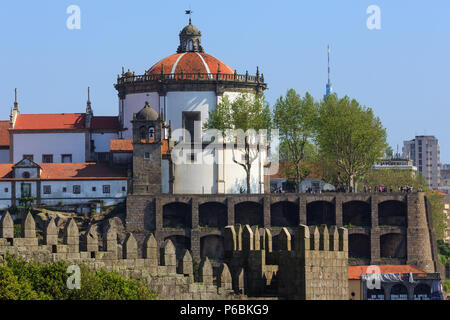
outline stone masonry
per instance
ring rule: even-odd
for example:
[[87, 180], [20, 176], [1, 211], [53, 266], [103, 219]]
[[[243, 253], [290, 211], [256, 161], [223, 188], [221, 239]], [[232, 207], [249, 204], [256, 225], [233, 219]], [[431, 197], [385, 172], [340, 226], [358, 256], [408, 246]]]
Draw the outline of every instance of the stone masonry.
[[6, 212], [0, 220], [0, 261], [9, 253], [30, 260], [49, 262], [61, 260], [74, 264], [81, 263], [95, 270], [104, 269], [116, 272], [126, 277], [143, 279], [151, 289], [155, 289], [160, 299], [208, 300], [215, 299], [229, 300], [260, 299], [342, 299], [348, 296], [347, 267], [347, 230], [343, 228], [311, 227], [300, 225], [297, 232], [303, 236], [296, 238], [296, 243], [292, 246], [290, 232], [283, 228], [283, 236], [279, 238], [278, 251], [273, 251], [271, 233], [269, 229], [253, 230], [248, 226], [226, 226], [226, 261], [220, 264], [219, 273], [214, 278], [212, 264], [208, 258], [201, 259], [196, 276], [191, 253], [186, 250], [182, 259], [177, 259], [173, 243], [169, 239], [159, 246], [153, 234], [148, 235], [140, 248], [133, 233], [128, 233], [123, 242], [119, 244], [116, 231], [111, 223], [100, 239], [94, 228], [90, 228], [81, 235], [73, 218], [67, 222], [62, 238], [58, 238], [54, 219], [50, 220], [44, 229], [42, 238], [36, 237], [36, 227], [33, 216], [29, 213], [22, 224], [22, 238], [15, 238], [11, 229], [13, 225], [10, 213]]
[[[245, 194], [233, 195], [128, 195], [127, 203], [126, 230], [135, 234], [139, 246], [141, 246], [146, 236], [152, 232], [160, 246], [169, 237], [183, 237], [189, 240], [193, 259], [200, 262], [201, 256], [201, 242], [203, 238], [210, 236], [224, 237], [224, 226], [240, 223], [238, 208], [241, 204], [250, 203], [260, 211], [260, 219], [254, 223], [247, 223], [253, 226], [271, 228], [274, 237], [278, 236], [284, 226], [286, 227], [294, 238], [299, 224], [310, 225], [307, 219], [315, 214], [310, 214], [310, 205], [320, 202], [329, 204], [333, 218], [328, 225], [344, 227], [344, 217], [353, 210], [345, 208], [348, 203], [363, 203], [367, 208], [362, 212], [369, 217], [370, 223], [365, 226], [352, 226], [348, 227], [350, 245], [355, 243], [351, 240], [356, 234], [368, 238], [369, 248], [368, 258], [360, 259], [349, 259], [349, 263], [354, 265], [403, 264], [409, 264], [428, 272], [435, 272], [438, 264], [438, 258], [432, 247], [433, 236], [430, 222], [427, 218], [426, 201], [426, 193], [325, 193], [323, 194], [262, 194], [249, 195]], [[172, 203], [183, 204], [187, 207], [189, 223], [184, 227], [173, 228], [164, 225], [165, 213], [165, 208]], [[201, 207], [213, 203], [218, 204], [225, 209], [225, 221], [222, 226], [202, 227], [199, 222], [201, 218]], [[393, 235], [402, 239], [405, 247], [405, 256], [400, 258], [387, 258], [382, 256], [381, 247], [381, 241], [387, 235]], [[272, 226], [274, 211], [273, 207], [280, 203], [289, 203], [293, 209], [288, 214], [297, 223], [281, 226]], [[394, 225], [385, 225], [381, 223], [384, 216], [395, 213], [397, 209], [386, 211], [383, 205], [387, 203], [394, 203], [405, 209], [405, 219], [402, 224]], [[218, 212], [210, 211], [217, 216]]]

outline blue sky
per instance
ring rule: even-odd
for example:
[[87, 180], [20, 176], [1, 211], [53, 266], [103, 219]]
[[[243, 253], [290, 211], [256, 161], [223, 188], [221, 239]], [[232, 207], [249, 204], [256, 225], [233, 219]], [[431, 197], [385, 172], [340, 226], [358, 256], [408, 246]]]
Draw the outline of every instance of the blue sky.
[[[53, 0], [27, 1], [17, 0], [0, 3], [1, 52], [0, 67], [0, 119], [7, 119], [12, 105], [14, 88], [18, 87], [21, 113], [83, 112], [85, 108], [87, 86], [91, 87], [91, 97], [95, 115], [117, 115], [117, 95], [113, 85], [122, 66], [141, 74], [159, 60], [174, 53], [178, 45], [178, 33], [188, 22], [183, 10], [190, 8], [194, 11], [193, 22], [203, 33], [202, 44], [206, 52], [222, 60], [240, 73], [255, 73], [258, 64], [269, 86], [266, 96], [271, 104], [291, 86], [303, 95], [307, 90], [318, 99], [323, 96], [327, 77], [327, 44], [332, 45], [332, 80], [334, 89], [340, 96], [347, 95], [372, 108], [381, 119], [388, 132], [388, 141], [394, 149], [399, 145], [400, 152], [404, 140], [423, 134], [434, 135], [440, 140], [442, 163], [450, 163], [449, 114], [449, 101], [446, 97], [450, 74], [450, 0], [421, 1], [413, 0], [382, 1], [376, 0], [255, 1], [251, 0], [206, 1], [194, 0], [183, 1]], [[81, 8], [81, 30], [70, 30], [66, 28], [67, 7], [74, 4]], [[381, 30], [368, 30], [366, 8], [373, 4], [381, 7]]]

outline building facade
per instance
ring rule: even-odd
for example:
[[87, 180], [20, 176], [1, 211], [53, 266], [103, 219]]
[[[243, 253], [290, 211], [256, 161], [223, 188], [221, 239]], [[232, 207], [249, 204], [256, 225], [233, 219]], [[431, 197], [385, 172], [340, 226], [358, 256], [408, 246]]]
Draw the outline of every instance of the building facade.
[[426, 273], [419, 269], [409, 265], [374, 265], [370, 266], [348, 266], [349, 288], [349, 300], [442, 300], [443, 296], [441, 285], [441, 278], [439, 273]]
[[373, 170], [386, 169], [398, 169], [411, 171], [411, 174], [414, 175], [416, 174], [418, 169], [417, 168], [414, 164], [413, 160], [401, 158], [400, 157], [396, 157], [394, 158], [386, 159], [382, 159], [380, 160], [374, 165]]
[[[148, 192], [141, 187], [147, 184], [161, 184], [156, 193], [172, 194], [222, 194], [247, 192], [247, 174], [242, 165], [251, 161], [249, 192], [259, 194], [269, 191], [269, 179], [265, 175], [265, 169], [268, 164], [268, 143], [250, 148], [251, 160], [247, 160], [244, 147], [222, 139], [215, 139], [204, 133], [203, 128], [215, 106], [226, 99], [231, 101], [244, 94], [251, 98], [268, 88], [258, 67], [256, 75], [240, 74], [219, 59], [205, 53], [201, 41], [201, 32], [190, 22], [179, 34], [179, 45], [176, 53], [161, 60], [141, 75], [128, 71], [119, 76], [115, 85], [119, 99], [118, 116], [94, 116], [89, 89], [85, 113], [45, 114], [21, 114], [16, 89], [14, 102], [9, 121], [0, 122], [0, 163], [19, 164], [24, 158], [41, 167], [45, 164], [70, 164], [103, 163], [111, 168], [134, 169], [133, 177], [144, 177], [135, 193]], [[133, 128], [134, 122], [153, 121], [160, 127], [152, 126], [152, 135], [159, 135], [162, 148], [154, 148], [152, 143], [141, 143], [141, 135], [150, 135], [139, 127]], [[14, 196], [5, 194], [5, 201], [14, 205]], [[160, 167], [159, 176], [149, 174], [146, 169], [155, 170]], [[39, 186], [32, 184], [36, 191], [34, 195], [39, 198]], [[151, 112], [151, 116], [140, 119], [139, 115]], [[102, 178], [93, 174], [92, 179]], [[148, 161], [154, 157], [158, 161]]]
[[443, 164], [440, 171], [441, 175], [441, 185], [439, 189], [440, 192], [448, 194], [450, 193], [450, 165], [446, 164], [444, 166]]
[[112, 168], [105, 164], [87, 163], [46, 163], [38, 164], [26, 158], [15, 164], [0, 164], [0, 211], [17, 206], [24, 206], [28, 203], [38, 205], [47, 205], [52, 206], [60, 204], [68, 205], [73, 204], [87, 204], [91, 202], [103, 202], [103, 206], [114, 205], [124, 201], [128, 191], [128, 180], [127, 173], [120, 169]]
[[[179, 34], [180, 42], [176, 53], [159, 61], [142, 75], [137, 75], [132, 71], [124, 72], [118, 78], [115, 87], [118, 92], [119, 107], [120, 139], [133, 140], [133, 127], [134, 115], [140, 113], [145, 104], [150, 106], [164, 125], [162, 135], [169, 137], [169, 129], [171, 145], [182, 154], [176, 159], [163, 158], [163, 185], [168, 186], [168, 178], [171, 182], [170, 192], [177, 194], [221, 194], [246, 192], [246, 172], [238, 162], [242, 164], [245, 160], [244, 148], [230, 148], [223, 140], [211, 142], [211, 138], [204, 134], [203, 127], [209, 118], [209, 113], [226, 98], [231, 101], [243, 94], [253, 95], [262, 93], [267, 87], [264, 78], [257, 67], [256, 75], [240, 74], [220, 60], [204, 52], [201, 33], [191, 22]], [[260, 148], [252, 162], [250, 174], [250, 193], [268, 193], [270, 183], [264, 172], [268, 155], [266, 148]], [[114, 158], [118, 161], [127, 157], [125, 152], [114, 148]], [[170, 189], [166, 186], [163, 193], [168, 193]]]

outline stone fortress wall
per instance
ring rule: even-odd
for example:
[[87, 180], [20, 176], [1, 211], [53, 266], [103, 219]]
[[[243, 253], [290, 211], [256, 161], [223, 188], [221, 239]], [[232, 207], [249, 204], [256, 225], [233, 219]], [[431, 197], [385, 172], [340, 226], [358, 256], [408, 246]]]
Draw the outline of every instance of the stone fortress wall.
[[348, 295], [347, 268], [347, 252], [348, 238], [346, 229], [333, 227], [329, 231], [325, 226], [315, 227], [299, 226], [297, 233], [301, 235], [294, 244], [288, 230], [283, 227], [282, 236], [278, 238], [278, 251], [273, 250], [271, 231], [267, 229], [253, 231], [249, 226], [227, 226], [226, 231], [226, 260], [220, 264], [218, 275], [214, 277], [211, 262], [207, 257], [202, 259], [197, 272], [190, 251], [185, 251], [183, 257], [177, 261], [175, 247], [171, 240], [167, 240], [160, 247], [152, 233], [147, 237], [140, 249], [133, 234], [128, 232], [123, 243], [118, 243], [116, 229], [110, 224], [105, 233], [100, 237], [92, 224], [87, 231], [81, 234], [74, 220], [70, 219], [67, 223], [60, 238], [54, 219], [50, 220], [44, 230], [37, 230], [33, 216], [30, 212], [22, 222], [22, 238], [14, 238], [14, 222], [7, 211], [0, 220], [0, 260], [8, 254], [14, 254], [29, 260], [48, 262], [61, 260], [75, 264], [82, 263], [95, 270], [104, 269], [117, 272], [127, 277], [137, 277], [145, 280], [149, 287], [157, 291], [160, 299], [208, 300], [212, 299], [241, 300], [249, 298], [266, 299], [346, 299]]
[[[270, 228], [276, 240], [284, 226], [295, 240], [298, 225], [318, 225], [325, 224], [329, 226], [347, 227], [349, 236], [349, 265], [409, 264], [430, 273], [438, 271], [439, 267], [435, 238], [432, 230], [431, 209], [424, 193], [325, 193], [323, 194], [215, 195], [128, 195], [127, 203], [126, 230], [134, 233], [140, 247], [148, 234], [153, 233], [159, 245], [169, 239], [173, 241], [179, 256], [187, 249], [191, 251], [194, 260], [199, 261], [206, 256], [218, 260], [223, 260], [225, 252], [224, 246], [225, 226], [238, 224]], [[274, 241], [275, 248], [279, 241]]]
[[237, 225], [225, 227], [225, 259], [232, 270], [232, 274], [239, 274], [244, 273], [245, 293], [251, 296], [259, 296], [276, 295], [286, 299], [305, 300], [348, 300], [348, 229], [332, 226], [329, 230], [326, 225], [314, 226], [298, 225], [297, 236], [294, 243], [288, 229], [283, 227], [278, 238], [278, 250], [274, 250], [271, 229]]

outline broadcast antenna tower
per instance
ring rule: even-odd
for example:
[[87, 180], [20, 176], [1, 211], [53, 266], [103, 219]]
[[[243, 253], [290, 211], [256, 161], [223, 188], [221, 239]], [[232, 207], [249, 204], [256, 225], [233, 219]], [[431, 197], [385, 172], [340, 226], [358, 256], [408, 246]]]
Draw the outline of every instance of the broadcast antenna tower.
[[325, 97], [328, 97], [332, 91], [331, 75], [330, 62], [330, 45], [328, 45], [328, 81], [326, 85], [326, 93]]

